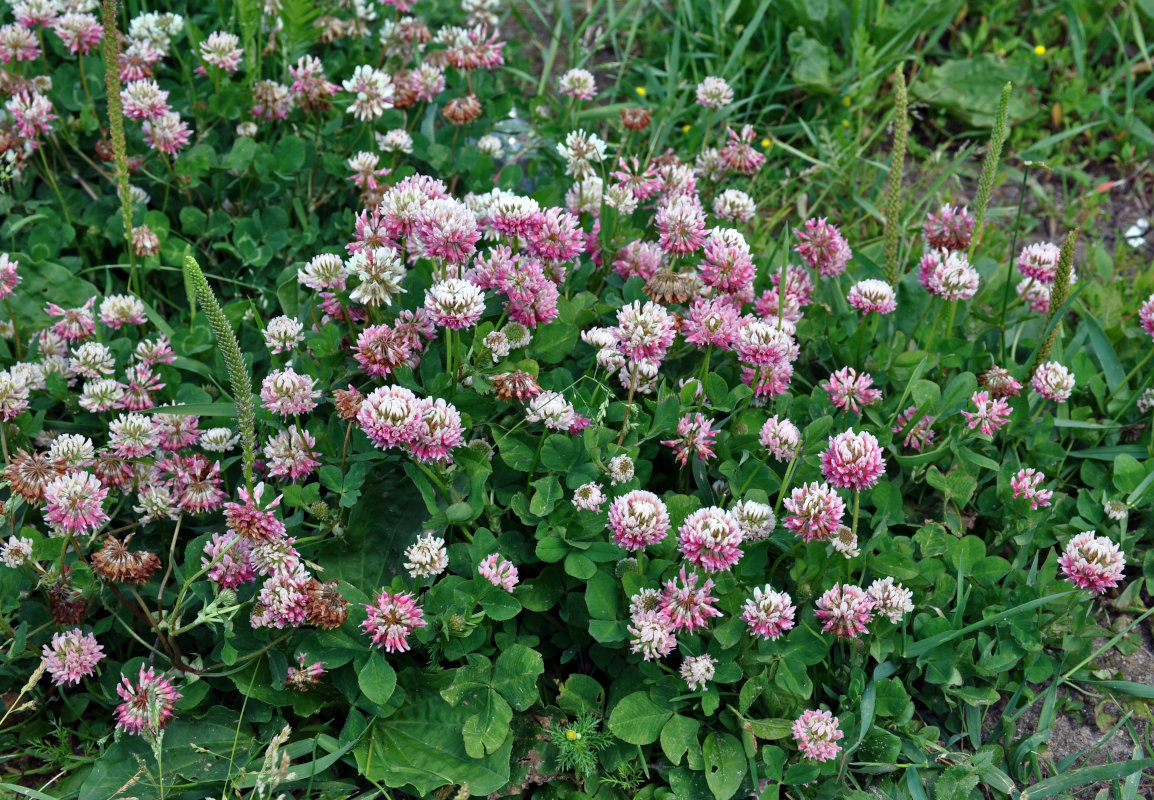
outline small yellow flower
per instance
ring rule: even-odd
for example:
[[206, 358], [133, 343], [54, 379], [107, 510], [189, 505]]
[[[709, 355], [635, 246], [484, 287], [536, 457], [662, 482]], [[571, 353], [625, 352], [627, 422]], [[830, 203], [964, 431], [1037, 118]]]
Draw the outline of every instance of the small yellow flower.
[[772, 143], [769, 138], [763, 138], [761, 141], [761, 145], [763, 149], [767, 149], [771, 147]]
[[647, 93], [645, 87], [638, 86], [636, 89], [636, 93], [641, 97], [645, 97]]
[[848, 108], [852, 105], [852, 101], [851, 97], [847, 95], [842, 99], [842, 103], [844, 107]]
[[1043, 56], [1047, 53], [1047, 48], [1043, 45], [1039, 44], [1034, 47], [1034, 51], [1035, 55], [1039, 56]]
[[570, 741], [574, 741], [577, 737], [577, 733], [573, 730], [566, 730], [566, 738]]
[[684, 133], [688, 133], [691, 129], [691, 125], [687, 124], [682, 127], [683, 134]]
[[846, 128], [850, 127], [850, 121], [845, 119], [844, 118], [841, 122], [842, 128]]

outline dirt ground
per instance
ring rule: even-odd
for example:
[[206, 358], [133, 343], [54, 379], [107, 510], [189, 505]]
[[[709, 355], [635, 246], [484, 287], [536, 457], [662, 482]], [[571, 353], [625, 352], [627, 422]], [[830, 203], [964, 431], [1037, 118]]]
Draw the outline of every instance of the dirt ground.
[[[1044, 752], [1040, 754], [1042, 763], [1048, 767], [1076, 754], [1094, 752], [1067, 769], [1131, 760], [1134, 756], [1135, 740], [1125, 725], [1107, 739], [1108, 732], [1129, 712], [1129, 722], [1144, 749], [1138, 758], [1150, 757], [1150, 740], [1154, 735], [1154, 703], [1123, 695], [1104, 691], [1099, 687], [1080, 685], [1073, 689], [1064, 686], [1058, 693], [1060, 710], [1068, 699], [1083, 703], [1080, 710], [1059, 711]], [[1132, 637], [1133, 650], [1127, 654], [1116, 648], [1106, 651], [1094, 664], [1095, 676], [1104, 680], [1124, 680], [1154, 687], [1154, 626], [1149, 618]], [[1019, 739], [1037, 733], [1042, 703], [1035, 703], [1018, 721], [1016, 733]], [[1094, 800], [1112, 788], [1107, 781], [1084, 788], [1074, 796], [1081, 800]], [[1154, 780], [1148, 770], [1140, 783], [1138, 798], [1154, 798]], [[1114, 619], [1114, 630], [1122, 630], [1134, 620], [1130, 617], [1119, 616]], [[1095, 649], [1106, 643], [1106, 639], [1095, 641]]]

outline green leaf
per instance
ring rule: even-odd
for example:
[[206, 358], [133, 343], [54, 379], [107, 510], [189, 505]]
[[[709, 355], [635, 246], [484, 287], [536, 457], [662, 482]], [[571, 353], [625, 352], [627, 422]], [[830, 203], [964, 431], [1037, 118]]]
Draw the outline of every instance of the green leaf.
[[900, 681], [894, 678], [887, 678], [876, 681], [876, 699], [875, 714], [880, 717], [896, 717], [902, 714], [910, 702], [909, 694]]
[[1145, 476], [1145, 470], [1140, 462], [1132, 456], [1127, 454], [1122, 454], [1117, 457], [1114, 463], [1113, 480], [1115, 488], [1124, 493], [1128, 493], [1134, 491], [1142, 481]]
[[585, 602], [590, 615], [593, 619], [610, 620], [616, 620], [619, 609], [619, 593], [620, 582], [605, 572], [598, 572], [588, 583], [585, 593]]
[[492, 590], [481, 601], [482, 608], [487, 616], [494, 620], [501, 621], [512, 619], [521, 611], [522, 606], [516, 598], [503, 590]]
[[702, 723], [695, 719], [675, 714], [665, 724], [660, 733], [660, 741], [661, 747], [667, 759], [674, 765], [680, 764], [682, 757], [693, 746], [697, 744], [697, 735]]
[[525, 711], [539, 699], [537, 680], [544, 672], [544, 664], [541, 654], [521, 644], [515, 644], [501, 652], [496, 662], [493, 677], [493, 686], [509, 703], [516, 710]]
[[198, 403], [156, 407], [144, 410], [143, 413], [157, 413], [179, 415], [189, 415], [206, 417], [229, 418], [236, 418], [236, 407], [234, 403], [228, 402], [216, 402], [212, 403]]
[[374, 721], [367, 739], [354, 751], [360, 771], [369, 780], [381, 782], [392, 788], [413, 787], [418, 795], [425, 795], [442, 786], [468, 783], [473, 794], [486, 795], [504, 788], [509, 780], [511, 736], [496, 751], [484, 758], [473, 758], [466, 748], [462, 730], [473, 714], [463, 703], [455, 708], [445, 701], [434, 688], [408, 691], [405, 703], [389, 717]]
[[960, 629], [947, 631], [922, 639], [907, 646], [904, 653], [905, 658], [913, 658], [924, 654], [945, 643], [969, 634], [984, 627], [1002, 623], [1061, 598], [1068, 596], [1073, 590], [1056, 593], [1024, 603], [993, 615], [987, 618]]
[[480, 759], [496, 752], [511, 735], [510, 725], [513, 713], [509, 705], [497, 692], [487, 689], [476, 693], [476, 702], [467, 705], [472, 708], [477, 708], [478, 712], [467, 719], [462, 729], [466, 752], [473, 758]]
[[578, 552], [572, 551], [565, 557], [564, 567], [566, 573], [580, 580], [590, 580], [596, 573], [597, 569], [595, 563], [587, 556]]
[[739, 789], [747, 771], [747, 763], [743, 749], [739, 741], [733, 735], [714, 731], [709, 734], [703, 744], [703, 754], [705, 761], [705, 776], [710, 789], [717, 800], [729, 800]]
[[979, 778], [979, 774], [972, 766], [959, 764], [946, 768], [941, 775], [936, 785], [936, 800], [968, 800], [970, 793], [977, 785]]
[[609, 720], [609, 730], [621, 740], [631, 744], [646, 745], [657, 741], [664, 726], [673, 714], [667, 706], [660, 705], [653, 701], [647, 691], [638, 691], [624, 697], [612, 710]]
[[529, 512], [539, 517], [546, 517], [552, 512], [557, 503], [563, 496], [563, 491], [557, 478], [551, 474], [530, 483], [535, 490], [529, 505]]
[[379, 652], [374, 650], [370, 654], [369, 658], [358, 673], [358, 683], [363, 694], [371, 701], [379, 705], [384, 705], [394, 693], [397, 681], [396, 673], [392, 667]]
[[604, 690], [598, 682], [590, 676], [580, 673], [573, 673], [565, 682], [558, 696], [557, 704], [562, 710], [575, 715], [587, 712], [599, 712], [604, 702]]

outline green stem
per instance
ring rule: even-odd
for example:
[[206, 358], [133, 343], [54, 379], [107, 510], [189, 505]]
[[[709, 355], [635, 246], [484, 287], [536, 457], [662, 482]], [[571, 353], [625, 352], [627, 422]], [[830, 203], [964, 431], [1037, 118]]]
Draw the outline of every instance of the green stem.
[[543, 446], [548, 433], [548, 428], [542, 431], [538, 442], [530, 468], [528, 472], [526, 490], [528, 491], [531, 486], [533, 476], [538, 465]]
[[1009, 255], [1007, 259], [1008, 269], [999, 324], [999, 360], [1004, 362], [1005, 356], [1005, 345], [1006, 315], [1009, 303], [1011, 287], [1013, 279], [1014, 256], [1016, 252], [1016, 244], [1020, 228], [1020, 222], [1024, 207], [1024, 200], [1027, 188], [1027, 182], [1029, 171], [1029, 165], [1025, 165], [1023, 176], [1018, 207], [1011, 239]]
[[950, 309], [945, 328], [943, 330], [943, 335], [947, 341], [952, 331], [958, 304], [958, 300], [955, 300], [950, 302]]
[[44, 146], [37, 148], [40, 155], [44, 170], [45, 177], [51, 186], [59, 201], [66, 223], [71, 227], [71, 218], [67, 207], [54, 176], [48, 164]]
[[944, 308], [944, 303], [938, 305], [937, 309], [934, 316], [928, 341], [925, 349], [931, 353], [935, 339], [937, 326]]
[[1107, 407], [1110, 401], [1120, 389], [1126, 386], [1131, 379], [1141, 370], [1145, 367], [1148, 362], [1154, 357], [1154, 348], [1151, 348], [1139, 364], [1130, 371], [1114, 390], [1109, 393], [1103, 404], [1103, 410]]
[[778, 515], [786, 492], [787, 492], [794, 472], [800, 456], [800, 447], [798, 451], [791, 460], [788, 466], [780, 488], [778, 497], [775, 503], [774, 510], [775, 518]]
[[623, 419], [622, 426], [617, 443], [618, 447], [622, 446], [628, 427], [628, 421], [632, 404], [637, 378], [638, 365], [635, 361], [631, 374], [630, 385], [626, 402], [626, 406]]

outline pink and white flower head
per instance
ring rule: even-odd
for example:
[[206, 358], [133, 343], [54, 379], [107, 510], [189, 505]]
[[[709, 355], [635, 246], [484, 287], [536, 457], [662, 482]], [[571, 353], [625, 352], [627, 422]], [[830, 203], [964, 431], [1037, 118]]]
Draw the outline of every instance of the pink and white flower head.
[[726, 145], [719, 152], [719, 157], [729, 171], [744, 175], [753, 175], [766, 163], [766, 156], [755, 148], [753, 144], [756, 137], [753, 127], [745, 124], [739, 134], [729, 127], [727, 134], [728, 138]]
[[892, 577], [887, 577], [882, 579], [875, 580], [867, 589], [867, 593], [874, 604], [874, 611], [877, 616], [885, 616], [893, 623], [900, 623], [906, 614], [913, 612], [912, 592], [894, 581]]
[[53, 303], [47, 303], [45, 310], [48, 315], [59, 320], [52, 325], [52, 330], [66, 341], [74, 342], [89, 338], [95, 333], [95, 319], [92, 309], [97, 298], [93, 295], [83, 306], [65, 309]]
[[1150, 294], [1152, 295], [1144, 302], [1139, 311], [1139, 318], [1142, 328], [1152, 337], [1154, 337], [1154, 294]]
[[423, 398], [416, 401], [420, 419], [415, 438], [410, 444], [412, 455], [419, 461], [426, 463], [447, 463], [452, 460], [452, 450], [460, 446], [463, 442], [464, 431], [460, 414], [456, 407], [442, 399]]
[[821, 467], [824, 478], [837, 488], [859, 490], [874, 486], [885, 471], [885, 462], [877, 439], [869, 432], [856, 433], [851, 429], [830, 438], [828, 448], [821, 455]]
[[1032, 278], [1047, 286], [1054, 283], [1061, 250], [1057, 245], [1047, 242], [1030, 244], [1024, 248], [1019, 255], [1017, 265], [1022, 274], [1028, 278]]
[[1009, 421], [1011, 410], [1007, 402], [1001, 398], [991, 399], [988, 390], [973, 393], [971, 400], [977, 410], [973, 412], [965, 411], [961, 412], [965, 418], [970, 429], [979, 429], [982, 434], [991, 436]]
[[30, 29], [21, 24], [11, 23], [0, 27], [0, 63], [7, 64], [13, 61], [32, 61], [40, 57], [41, 51], [38, 39]]
[[67, 533], [78, 535], [86, 535], [94, 533], [110, 519], [103, 509], [103, 502], [109, 492], [96, 476], [87, 472], [72, 472], [57, 477], [47, 484], [44, 491], [45, 504], [44, 515], [47, 522]]
[[731, 512], [732, 516], [736, 519], [741, 530], [744, 542], [754, 542], [764, 540], [771, 535], [776, 526], [776, 518], [771, 506], [751, 500], [737, 501]]
[[559, 392], [549, 390], [544, 391], [530, 399], [529, 403], [526, 409], [526, 421], [531, 422], [542, 422], [548, 429], [560, 431], [568, 431], [572, 428], [577, 417], [576, 411], [570, 402]]
[[466, 205], [450, 198], [439, 198], [425, 203], [418, 219], [415, 233], [426, 257], [441, 259], [450, 265], [463, 265], [473, 254], [481, 235], [475, 215]]
[[245, 487], [239, 488], [238, 493], [242, 502], [227, 502], [223, 507], [228, 530], [244, 538], [259, 542], [279, 540], [285, 536], [286, 530], [284, 523], [277, 518], [274, 509], [278, 507], [283, 496], [279, 495], [266, 504], [262, 501], [266, 486], [263, 482], [256, 484], [251, 495]]
[[120, 415], [109, 424], [109, 447], [119, 456], [126, 459], [143, 458], [152, 455], [159, 443], [159, 437], [154, 420], [150, 417], [136, 413]]
[[73, 349], [69, 365], [71, 371], [82, 377], [93, 379], [110, 376], [115, 370], [115, 358], [110, 350], [104, 345], [94, 341], [87, 341]]
[[145, 134], [145, 140], [149, 147], [170, 156], [176, 156], [189, 142], [192, 132], [190, 127], [181, 118], [178, 112], [169, 112], [161, 116], [145, 121], [142, 126]]
[[313, 472], [320, 462], [315, 458], [315, 439], [309, 431], [292, 428], [278, 432], [268, 440], [263, 450], [267, 462], [268, 474], [274, 477], [287, 477], [293, 481], [297, 481]]
[[53, 30], [72, 54], [87, 55], [93, 47], [101, 41], [103, 34], [103, 27], [94, 15], [86, 13], [67, 12], [56, 18], [52, 23]]
[[844, 272], [852, 255], [852, 251], [846, 240], [835, 225], [828, 223], [826, 218], [811, 218], [805, 222], [803, 229], [795, 232], [799, 241], [795, 249], [807, 264], [822, 277], [836, 277]]
[[675, 319], [665, 308], [651, 301], [647, 301], [643, 307], [639, 300], [618, 309], [617, 315], [618, 325], [610, 329], [616, 339], [616, 347], [627, 359], [635, 361], [644, 359], [663, 360], [675, 336]]
[[776, 366], [792, 363], [799, 356], [800, 348], [793, 336], [776, 320], [762, 320], [748, 315], [743, 317], [735, 349], [739, 358], [743, 363], [757, 367]]
[[487, 580], [493, 585], [501, 588], [508, 592], [512, 592], [518, 583], [518, 570], [512, 563], [502, 558], [494, 552], [484, 559], [478, 566], [478, 574]]
[[755, 588], [752, 595], [744, 604], [742, 618], [747, 624], [751, 633], [765, 639], [776, 640], [795, 626], [794, 620], [796, 609], [788, 593], [775, 591], [768, 584], [763, 587]]
[[896, 295], [893, 288], [885, 281], [874, 279], [867, 279], [858, 282], [851, 288], [847, 295], [847, 302], [860, 311], [863, 316], [871, 312], [875, 312], [882, 315], [889, 314], [896, 310]]
[[316, 291], [331, 290], [344, 291], [348, 274], [343, 261], [339, 255], [333, 254], [319, 254], [310, 259], [306, 266], [298, 271], [298, 283]]
[[732, 348], [736, 342], [740, 331], [740, 312], [733, 303], [717, 297], [695, 299], [682, 323], [682, 332], [687, 342], [699, 348], [714, 347], [727, 350]]
[[923, 228], [923, 236], [928, 247], [932, 249], [943, 249], [951, 251], [960, 251], [967, 250], [971, 242], [975, 220], [966, 207], [958, 208], [946, 202], [935, 215], [933, 212], [928, 213]]
[[507, 236], [529, 239], [542, 222], [542, 215], [539, 203], [532, 198], [494, 189], [494, 195], [485, 218], [485, 224], [495, 232]]
[[712, 429], [715, 421], [698, 412], [693, 414], [686, 414], [679, 420], [676, 439], [662, 441], [661, 444], [673, 448], [676, 461], [683, 466], [687, 465], [691, 453], [703, 462], [707, 462], [715, 455], [712, 447], [716, 432]]
[[350, 105], [350, 111], [359, 121], [366, 122], [379, 118], [387, 109], [392, 108], [395, 89], [392, 79], [388, 74], [369, 65], [360, 65], [355, 68], [353, 76], [343, 82], [344, 90], [353, 94], [354, 98]]
[[744, 223], [752, 219], [756, 212], [756, 204], [748, 193], [736, 189], [727, 189], [719, 194], [713, 201], [712, 209], [715, 216], [726, 221], [738, 223]]
[[282, 370], [273, 371], [263, 380], [261, 393], [262, 407], [285, 418], [308, 413], [317, 406], [315, 398], [319, 396], [319, 391], [315, 389], [315, 381], [311, 376], [296, 373], [290, 366]]
[[594, 76], [588, 71], [584, 69], [571, 69], [562, 75], [559, 81], [559, 89], [561, 93], [577, 99], [586, 100], [592, 100], [596, 93], [596, 86]]
[[632, 614], [631, 624], [626, 628], [631, 637], [630, 650], [634, 653], [640, 653], [645, 661], [657, 660], [669, 654], [676, 646], [675, 630], [671, 619], [661, 611], [649, 609]]
[[697, 200], [680, 194], [659, 206], [654, 219], [659, 231], [658, 245], [667, 253], [673, 255], [684, 255], [698, 250], [705, 242], [705, 213]]
[[250, 615], [250, 623], [253, 628], [267, 627], [279, 629], [299, 627], [307, 618], [308, 593], [307, 588], [311, 576], [303, 566], [293, 557], [286, 565], [274, 568], [262, 585], [258, 593]]
[[778, 462], [785, 462], [793, 459], [801, 447], [801, 433], [797, 426], [787, 419], [779, 419], [777, 414], [766, 420], [760, 430], [759, 441]]
[[752, 285], [756, 272], [748, 244], [743, 234], [732, 228], [714, 227], [708, 234], [703, 246], [703, 261], [699, 267], [700, 278], [704, 284], [746, 302], [752, 299]]
[[277, 354], [293, 351], [304, 339], [304, 325], [296, 319], [281, 315], [270, 320], [263, 332], [263, 337], [266, 345], [272, 353]]
[[824, 762], [835, 758], [842, 748], [836, 743], [843, 738], [844, 734], [839, 727], [839, 720], [827, 710], [805, 710], [793, 724], [792, 729], [793, 738], [797, 742], [799, 750], [805, 757]]
[[719, 507], [706, 507], [693, 512], [687, 517], [679, 529], [679, 549], [690, 563], [708, 572], [726, 572], [739, 561], [742, 555], [741, 545], [744, 538], [740, 525], [733, 515]]
[[1046, 479], [1044, 474], [1032, 468], [1025, 468], [1019, 470], [1011, 480], [1012, 495], [1014, 499], [1023, 498], [1029, 502], [1032, 510], [1036, 510], [1040, 507], [1046, 507], [1050, 505], [1053, 491], [1041, 489], [1041, 485]]
[[125, 325], [143, 325], [146, 321], [146, 315], [143, 303], [135, 296], [123, 294], [108, 295], [100, 304], [100, 319], [105, 325], [114, 330], [118, 330]]
[[448, 557], [443, 538], [435, 536], [430, 532], [426, 532], [403, 552], [407, 561], [403, 564], [412, 578], [417, 579], [425, 577], [434, 577], [444, 572], [448, 565]]
[[823, 632], [832, 632], [839, 637], [854, 638], [866, 632], [868, 624], [874, 619], [874, 601], [866, 592], [856, 585], [836, 583], [817, 600], [815, 612], [818, 618], [823, 621]]
[[1092, 594], [1100, 594], [1119, 584], [1125, 567], [1125, 554], [1120, 550], [1118, 545], [1105, 536], [1097, 537], [1094, 530], [1079, 533], [1069, 541], [1064, 553], [1059, 559], [1059, 564], [1066, 578], [1080, 588], [1089, 590]]
[[856, 414], [860, 414], [863, 407], [867, 407], [880, 401], [882, 396], [880, 391], [872, 387], [872, 376], [868, 373], [859, 373], [851, 367], [847, 366], [831, 374], [827, 382], [821, 384], [821, 388], [826, 391], [832, 404], [841, 411], [851, 411]]
[[732, 87], [722, 78], [714, 76], [708, 76], [696, 86], [696, 103], [711, 109], [720, 109], [732, 103], [734, 99], [734, 93]]
[[1035, 372], [1031, 380], [1032, 389], [1043, 397], [1059, 403], [1065, 403], [1072, 394], [1075, 384], [1074, 376], [1065, 366], [1055, 361], [1049, 361], [1040, 365]]
[[659, 611], [669, 619], [673, 630], [677, 632], [684, 630], [691, 633], [707, 624], [710, 618], [722, 616], [722, 612], [714, 607], [716, 600], [710, 593], [715, 585], [710, 578], [698, 587], [699, 576], [694, 572], [687, 573], [684, 565], [676, 577], [664, 583], [664, 591], [661, 597]]
[[200, 44], [200, 56], [205, 65], [221, 69], [230, 76], [239, 68], [243, 54], [243, 49], [239, 47], [239, 37], [230, 33], [217, 31], [209, 34]]
[[19, 92], [15, 94], [6, 102], [5, 107], [15, 120], [17, 133], [28, 139], [35, 139], [40, 133], [48, 133], [51, 127], [50, 122], [58, 118], [53, 112], [52, 102], [45, 96], [35, 90]]
[[182, 696], [175, 688], [168, 677], [156, 673], [153, 667], [146, 667], [142, 665], [139, 670], [137, 684], [133, 685], [126, 676], [122, 676], [121, 682], [117, 687], [117, 693], [124, 701], [115, 709], [116, 727], [133, 734], [141, 735], [146, 731], [154, 735], [166, 726], [173, 716], [175, 705]]
[[249, 540], [241, 538], [231, 531], [223, 534], [214, 533], [211, 540], [205, 545], [204, 554], [201, 560], [202, 568], [209, 568], [208, 577], [222, 588], [231, 589], [256, 580], [257, 574], [251, 558], [252, 544]]
[[484, 311], [485, 304], [483, 290], [472, 282], [457, 278], [448, 278], [433, 285], [426, 293], [424, 307], [435, 324], [452, 329], [462, 329], [475, 325]]
[[416, 602], [413, 595], [408, 592], [391, 594], [388, 590], [382, 589], [373, 604], [365, 604], [367, 616], [361, 627], [370, 637], [374, 645], [383, 647], [386, 652], [407, 652], [410, 648], [409, 637], [415, 629], [427, 626], [422, 609]]
[[351, 301], [372, 307], [382, 304], [391, 305], [393, 296], [403, 291], [401, 284], [406, 272], [398, 251], [389, 245], [383, 247], [367, 247], [352, 255], [346, 263], [346, 269], [360, 281], [350, 294]]
[[635, 466], [632, 458], [625, 454], [621, 454], [611, 458], [607, 464], [607, 472], [613, 485], [616, 485], [630, 481], [634, 477], [635, 471]]
[[15, 569], [26, 563], [33, 556], [33, 539], [12, 535], [0, 548], [0, 559], [8, 568]]
[[596, 482], [589, 482], [578, 487], [575, 491], [572, 500], [573, 505], [578, 508], [587, 511], [598, 512], [605, 501], [606, 497], [600, 484]]
[[827, 541], [841, 526], [841, 521], [846, 509], [844, 502], [840, 497], [828, 484], [813, 482], [793, 489], [789, 498], [784, 501], [784, 508], [791, 513], [784, 520], [784, 526], [796, 534], [804, 541]]
[[[898, 415], [892, 428], [892, 433], [899, 434], [904, 430], [906, 431], [903, 441], [903, 446], [921, 453], [932, 445], [936, 435], [932, 427], [935, 417], [928, 414], [919, 416], [919, 409], [915, 406], [910, 406]], [[907, 430], [906, 427], [914, 418], [918, 418]]]
[[980, 275], [970, 264], [965, 254], [960, 252], [951, 252], [934, 268], [928, 273], [926, 280], [927, 290], [932, 294], [948, 301], [961, 301], [971, 299], [977, 292], [980, 282]]
[[1050, 286], [1043, 284], [1032, 278], [1026, 278], [1017, 284], [1015, 290], [1020, 300], [1024, 303], [1033, 311], [1039, 313], [1048, 313], [1050, 306], [1050, 301], [1052, 292]]
[[128, 83], [126, 87], [120, 91], [125, 116], [130, 119], [145, 120], [156, 120], [171, 111], [171, 107], [168, 102], [169, 91], [161, 90], [154, 80], [143, 79]]
[[103, 648], [92, 634], [84, 634], [78, 627], [62, 633], [54, 633], [50, 644], [44, 645], [42, 649], [42, 663], [56, 686], [79, 683], [81, 679], [93, 675], [97, 666], [104, 656]]
[[294, 81], [289, 88], [292, 93], [296, 95], [298, 105], [307, 111], [324, 111], [331, 105], [329, 99], [339, 91], [340, 87], [328, 80], [322, 62], [314, 56], [307, 55], [300, 58], [295, 66], [289, 66], [289, 72]]
[[608, 516], [608, 523], [613, 532], [614, 541], [627, 550], [636, 551], [661, 542], [669, 531], [670, 523], [667, 507], [657, 495], [644, 490], [634, 490], [614, 500], [609, 509]]
[[703, 691], [715, 675], [715, 667], [717, 659], [708, 655], [692, 657], [686, 657], [679, 671], [682, 678], [686, 681], [688, 688], [692, 691]]
[[12, 295], [15, 289], [21, 282], [22, 278], [17, 272], [19, 265], [19, 261], [11, 260], [6, 252], [0, 255], [0, 299], [6, 298]]

